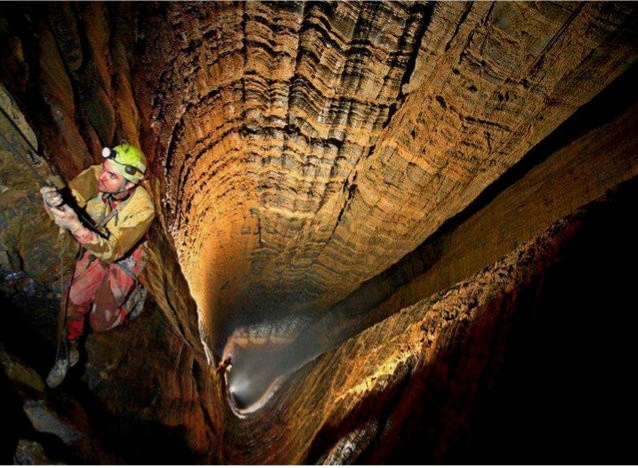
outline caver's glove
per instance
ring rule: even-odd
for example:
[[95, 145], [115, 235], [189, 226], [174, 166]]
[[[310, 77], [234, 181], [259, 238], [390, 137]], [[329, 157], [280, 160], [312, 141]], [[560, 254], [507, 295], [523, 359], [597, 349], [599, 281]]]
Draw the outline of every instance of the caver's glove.
[[59, 207], [63, 203], [63, 199], [61, 194], [55, 187], [51, 186], [45, 186], [40, 189], [40, 192], [46, 204], [50, 207]]
[[60, 208], [49, 207], [49, 211], [53, 217], [55, 224], [63, 228], [67, 229], [73, 233], [75, 231], [79, 229], [83, 226], [76, 213], [71, 209], [67, 206]]

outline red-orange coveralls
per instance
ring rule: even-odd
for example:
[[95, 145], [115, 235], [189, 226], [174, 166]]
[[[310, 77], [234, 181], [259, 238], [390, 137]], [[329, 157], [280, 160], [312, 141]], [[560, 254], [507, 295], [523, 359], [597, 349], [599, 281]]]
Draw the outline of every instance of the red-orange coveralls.
[[74, 340], [83, 334], [85, 317], [88, 312], [92, 330], [101, 331], [110, 329], [124, 322], [127, 312], [123, 307], [147, 261], [146, 247], [144, 237], [155, 215], [154, 203], [145, 188], [139, 185], [134, 188], [130, 196], [123, 200], [115, 200], [97, 190], [97, 178], [103, 166], [97, 165], [87, 169], [70, 182], [69, 186], [76, 200], [96, 222], [117, 208], [117, 214], [110, 218], [104, 227], [108, 235], [106, 239], [92, 232], [85, 236], [75, 236], [85, 252], [77, 262], [75, 270], [68, 292], [67, 311], [67, 336], [69, 340]]

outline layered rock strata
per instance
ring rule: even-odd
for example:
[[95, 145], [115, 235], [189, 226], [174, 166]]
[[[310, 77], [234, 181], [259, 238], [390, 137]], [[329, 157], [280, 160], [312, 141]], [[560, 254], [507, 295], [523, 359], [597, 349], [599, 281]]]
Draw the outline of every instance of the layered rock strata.
[[[634, 259], [632, 228], [623, 222], [635, 206], [634, 188], [622, 189], [619, 204], [604, 203], [563, 222], [470, 279], [427, 299], [505, 254], [613, 184], [635, 175], [635, 107], [626, 107], [587, 134], [576, 135], [490, 204], [413, 254], [440, 258], [414, 273], [415, 280], [369, 316], [354, 300], [334, 328], [318, 336], [327, 348], [383, 317], [392, 316], [307, 365], [280, 384], [272, 399], [258, 399], [278, 373], [255, 374], [263, 357], [294, 356], [272, 368], [287, 373], [303, 363], [293, 351], [307, 349], [299, 332], [368, 280], [390, 297], [407, 279], [385, 281], [411, 261], [387, 269], [413, 251], [524, 156], [533, 153], [566, 119], [636, 64], [638, 15], [632, 3], [472, 3], [396, 2], [133, 3], [0, 4], [0, 79], [33, 130], [42, 157], [19, 162], [11, 145], [0, 144], [1, 294], [12, 306], [2, 331], [1, 407], [18, 432], [0, 445], [3, 461], [133, 463], [520, 462], [544, 433], [538, 462], [550, 461], [550, 447], [563, 454], [614, 455], [624, 462], [629, 441], [613, 427], [609, 414], [635, 415], [630, 384], [621, 377], [630, 327], [614, 328], [610, 314], [631, 325], [622, 311], [632, 306], [622, 291], [631, 289], [614, 258]], [[55, 312], [68, 266], [57, 230], [42, 214], [36, 184], [24, 166], [32, 163], [45, 172], [47, 163], [68, 178], [99, 159], [99, 149], [122, 138], [141, 145], [149, 156], [159, 219], [151, 230], [152, 260], [144, 280], [150, 294], [143, 317], [113, 332], [89, 337], [85, 346], [87, 362], [58, 393], [44, 390], [36, 375], [45, 375], [52, 361]], [[258, 405], [240, 410], [223, 394], [208, 344], [219, 354], [229, 337], [244, 350], [230, 374], [230, 392], [245, 378]], [[589, 402], [602, 396], [584, 412], [568, 396], [584, 389]], [[562, 428], [571, 429], [575, 436], [560, 447]], [[548, 429], [541, 418], [559, 421]], [[518, 399], [537, 402], [521, 408]], [[492, 228], [506, 220], [511, 228]]]
[[[297, 352], [310, 358], [395, 312], [465, 278], [539, 233], [554, 221], [573, 212], [577, 207], [601, 196], [615, 185], [638, 175], [638, 135], [633, 129], [638, 128], [638, 95], [633, 85], [638, 75], [638, 67], [635, 65], [611, 86], [567, 120], [549, 137], [531, 151], [460, 214], [449, 220], [433, 236], [382, 274], [368, 281], [301, 333], [300, 342], [315, 341], [315, 347], [306, 345]], [[326, 337], [320, 341], [311, 337]]]
[[212, 333], [225, 335], [223, 324], [253, 322], [277, 315], [319, 314], [415, 248], [449, 218], [464, 208], [488, 185], [636, 60], [635, 10], [630, 4], [398, 3], [253, 3], [240, 4], [159, 5], [147, 12], [151, 19], [140, 28], [147, 51], [143, 58], [148, 78], [141, 111], [153, 127], [151, 146], [165, 175], [163, 211], [193, 293]]

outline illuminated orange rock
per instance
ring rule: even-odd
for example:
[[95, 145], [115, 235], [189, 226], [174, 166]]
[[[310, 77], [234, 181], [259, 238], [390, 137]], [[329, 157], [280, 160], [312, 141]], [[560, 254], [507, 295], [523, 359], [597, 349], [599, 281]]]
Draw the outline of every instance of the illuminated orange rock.
[[[600, 362], [631, 362], [627, 331], [603, 327], [596, 337], [596, 319], [607, 325], [631, 304], [625, 294], [614, 294], [613, 282], [632, 290], [618, 268], [621, 258], [634, 259], [629, 226], [636, 174], [636, 60], [638, 56], [638, 14], [632, 2], [361, 2], [140, 3], [0, 4], [0, 80], [37, 137], [44, 160], [68, 178], [99, 159], [100, 148], [124, 138], [143, 147], [148, 156], [159, 217], [150, 234], [153, 253], [145, 278], [150, 296], [141, 318], [119, 329], [87, 339], [87, 364], [62, 391], [38, 396], [53, 415], [73, 407], [85, 437], [79, 449], [53, 441], [25, 422], [20, 382], [46, 370], [52, 361], [55, 312], [70, 259], [72, 242], [57, 240], [57, 230], [42, 213], [36, 183], [12, 146], [0, 141], [0, 291], [10, 308], [0, 336], [10, 362], [22, 362], [19, 374], [2, 375], [0, 401], [20, 433], [0, 447], [3, 461], [39, 459], [71, 463], [321, 463], [626, 462], [622, 434], [611, 429], [602, 404], [592, 406], [592, 423], [583, 420], [567, 393], [590, 387], [614, 402], [611, 413], [634, 415], [630, 390], [614, 395], [614, 387], [632, 389], [615, 366]], [[581, 452], [593, 459], [549, 458], [563, 427], [582, 437]], [[571, 277], [580, 278], [568, 291], [579, 298], [577, 312], [561, 316], [553, 304], [570, 304], [555, 291]], [[557, 429], [539, 420], [561, 412], [544, 386], [551, 379], [568, 410]], [[548, 434], [538, 459], [515, 458], [533, 446], [535, 433]], [[535, 333], [551, 345], [541, 351], [545, 374], [534, 363]], [[588, 362], [578, 361], [580, 353], [594, 356], [595, 383], [584, 380]], [[222, 380], [215, 368], [225, 354], [232, 355], [232, 368]], [[556, 223], [615, 187], [611, 197]], [[608, 247], [589, 270], [581, 257]], [[11, 133], [11, 112], [0, 119], [2, 135]], [[569, 438], [561, 454], [575, 453], [579, 445]], [[525, 407], [516, 399], [544, 397]], [[555, 339], [554, 328], [577, 352]], [[607, 461], [599, 455], [613, 452], [620, 458]], [[525, 429], [523, 440], [510, 435]], [[618, 322], [632, 324], [626, 314]]]

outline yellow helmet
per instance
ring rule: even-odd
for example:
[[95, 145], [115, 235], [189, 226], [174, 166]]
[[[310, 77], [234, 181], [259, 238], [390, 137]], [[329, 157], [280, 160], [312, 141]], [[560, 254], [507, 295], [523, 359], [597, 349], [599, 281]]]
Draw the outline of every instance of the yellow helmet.
[[142, 151], [124, 140], [120, 144], [112, 148], [105, 147], [102, 151], [102, 156], [111, 161], [117, 171], [127, 180], [136, 184], [143, 180], [147, 167], [147, 161]]

